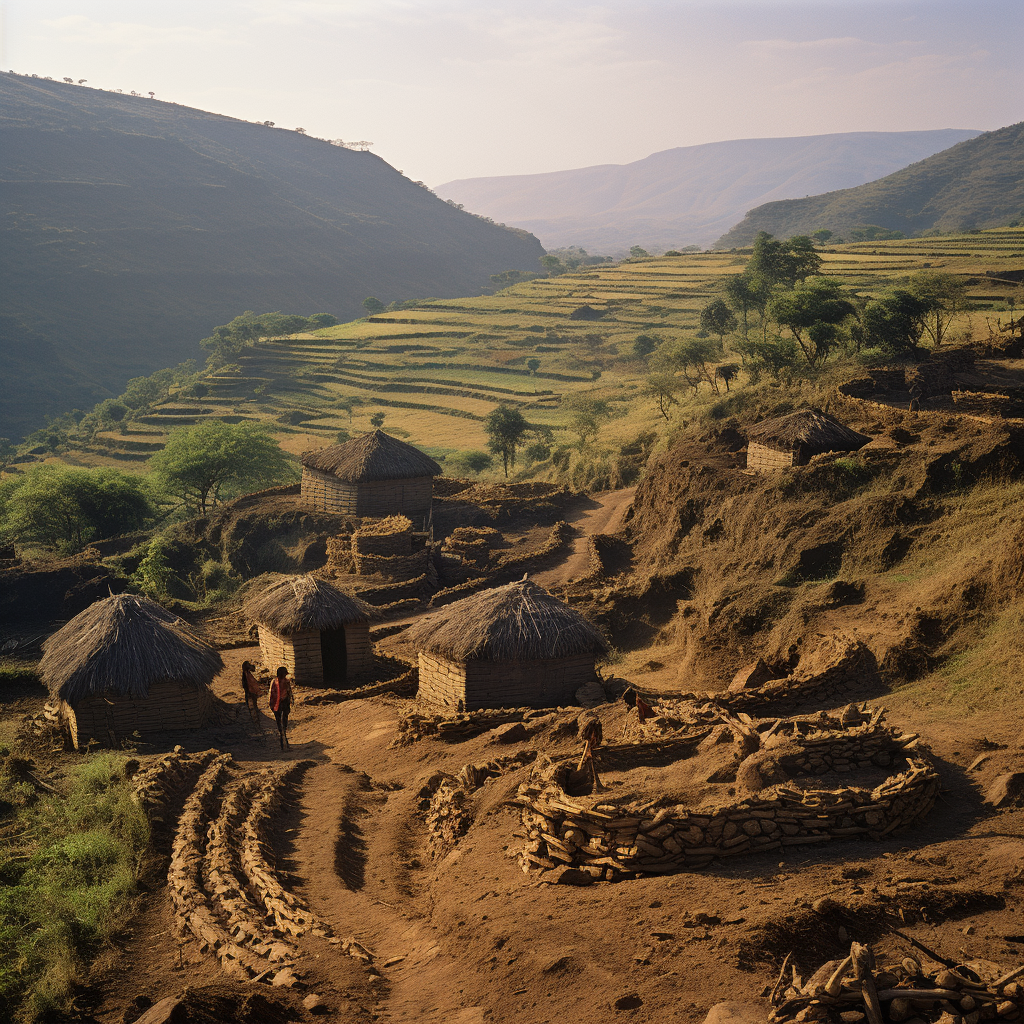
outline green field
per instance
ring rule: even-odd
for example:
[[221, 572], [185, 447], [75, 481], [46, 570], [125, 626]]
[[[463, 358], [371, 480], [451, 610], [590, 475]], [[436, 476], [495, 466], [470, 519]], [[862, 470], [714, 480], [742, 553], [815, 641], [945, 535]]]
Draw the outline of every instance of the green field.
[[[609, 451], [641, 432], [666, 425], [652, 400], [641, 394], [647, 364], [631, 355], [636, 336], [650, 333], [659, 343], [696, 332], [701, 308], [720, 293], [722, 279], [743, 270], [749, 250], [654, 258], [590, 268], [578, 273], [530, 281], [488, 297], [422, 301], [413, 307], [259, 345], [244, 351], [232, 368], [208, 376], [209, 394], [201, 400], [172, 399], [131, 425], [129, 433], [107, 433], [62, 457], [69, 463], [141, 468], [172, 427], [208, 417], [261, 419], [273, 429], [283, 448], [294, 454], [333, 442], [339, 429], [355, 433], [370, 429], [370, 415], [383, 411], [386, 427], [441, 458], [454, 451], [487, 447], [482, 420], [499, 402], [516, 406], [532, 424], [553, 429], [555, 446], [572, 443], [562, 398], [580, 393], [608, 401], [614, 415], [604, 422], [595, 449]], [[822, 273], [836, 277], [859, 295], [872, 296], [909, 273], [926, 268], [957, 274], [968, 281], [975, 310], [959, 329], [981, 338], [1016, 286], [997, 277], [1002, 271], [1019, 270], [1024, 253], [1024, 228], [1006, 228], [955, 236], [850, 244], [822, 250]], [[298, 425], [282, 424], [278, 417], [297, 411], [314, 417]], [[602, 314], [595, 320], [569, 319], [584, 304]], [[723, 361], [739, 361], [726, 339]], [[703, 387], [698, 407], [717, 398]], [[541, 363], [535, 374], [526, 365], [533, 357]], [[743, 374], [732, 387], [745, 386]]]

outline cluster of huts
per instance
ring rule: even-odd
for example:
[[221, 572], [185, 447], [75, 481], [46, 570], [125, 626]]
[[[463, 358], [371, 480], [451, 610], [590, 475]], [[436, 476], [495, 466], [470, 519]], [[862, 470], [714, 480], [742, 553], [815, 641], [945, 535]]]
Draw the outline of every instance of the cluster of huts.
[[[137, 732], [197, 728], [209, 724], [215, 702], [210, 685], [224, 666], [220, 655], [183, 619], [143, 596], [122, 594], [99, 600], [52, 635], [45, 643], [40, 675], [60, 704], [60, 718], [75, 747], [94, 741], [115, 744]], [[555, 707], [573, 702], [577, 688], [594, 678], [596, 660], [608, 650], [604, 637], [583, 616], [526, 578], [467, 597], [423, 618], [407, 631], [408, 645], [418, 652], [420, 699], [451, 711], [506, 706]], [[243, 613], [256, 628], [263, 661], [272, 670], [283, 664], [298, 686], [358, 687], [374, 670], [370, 623], [380, 615], [375, 608], [327, 580], [311, 575], [270, 577], [244, 604]], [[336, 466], [355, 508], [386, 493], [396, 502], [378, 513], [429, 516], [432, 473], [440, 469], [417, 450], [378, 431], [304, 459], [303, 499], [311, 461], [319, 475]], [[409, 489], [362, 488], [365, 483], [379, 484], [385, 463], [394, 472], [417, 472]], [[312, 476], [310, 503], [325, 501], [321, 478]]]
[[[115, 743], [136, 732], [202, 727], [208, 723], [214, 702], [210, 685], [223, 666], [222, 658], [184, 620], [144, 597], [119, 594], [94, 603], [45, 642], [41, 674], [61, 708], [61, 718], [75, 747], [92, 740]], [[595, 677], [595, 661], [609, 650], [603, 635], [583, 616], [526, 578], [459, 600], [415, 623], [406, 633], [408, 645], [417, 651], [420, 699], [455, 712], [506, 706], [552, 707], [572, 703], [578, 688]], [[298, 686], [356, 686], [371, 674], [374, 662], [369, 625], [379, 614], [372, 606], [319, 577], [304, 575], [272, 577], [244, 606], [245, 615], [256, 625], [263, 663], [272, 669], [283, 664]], [[417, 449], [378, 430], [346, 443], [304, 454], [300, 500], [316, 509], [360, 517], [426, 522], [430, 516], [433, 477], [441, 472], [439, 465]], [[818, 453], [857, 450], [871, 439], [814, 409], [763, 422], [749, 434], [747, 468], [766, 471], [806, 463]]]

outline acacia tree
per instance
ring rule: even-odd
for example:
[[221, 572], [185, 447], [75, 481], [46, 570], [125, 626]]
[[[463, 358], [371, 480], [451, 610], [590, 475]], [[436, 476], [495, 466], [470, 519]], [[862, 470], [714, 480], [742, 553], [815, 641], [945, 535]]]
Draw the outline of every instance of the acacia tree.
[[667, 420], [669, 419], [668, 410], [672, 405], [678, 404], [677, 395], [680, 389], [680, 381], [673, 373], [657, 372], [651, 374], [646, 378], [643, 393], [657, 402], [660, 413]]
[[180, 498], [188, 509], [204, 514], [210, 506], [219, 501], [222, 488], [230, 482], [244, 487], [275, 484], [293, 475], [291, 464], [270, 433], [260, 424], [244, 422], [235, 425], [214, 421], [175, 429], [170, 434], [163, 450], [151, 457], [150, 464], [159, 482], [171, 493]]
[[716, 298], [704, 306], [700, 313], [699, 319], [700, 329], [710, 334], [717, 334], [721, 345], [724, 341], [724, 335], [736, 329], [738, 325], [737, 318], [726, 302], [720, 298]]
[[931, 310], [930, 302], [901, 289], [895, 289], [865, 307], [862, 317], [866, 343], [878, 347], [892, 355], [900, 356], [912, 354], [925, 330], [925, 320]]
[[777, 296], [769, 305], [769, 315], [781, 326], [789, 330], [812, 368], [824, 362], [833, 349], [839, 334], [838, 325], [849, 317], [856, 315], [856, 308], [844, 295], [838, 281], [828, 278], [817, 278], [805, 287]]
[[517, 450], [524, 443], [524, 439], [531, 427], [519, 409], [503, 404], [498, 406], [485, 417], [484, 429], [488, 437], [488, 445], [490, 452], [502, 458], [504, 475], [508, 476], [509, 467], [515, 465]]
[[968, 299], [966, 282], [956, 275], [935, 271], [925, 270], [914, 274], [908, 279], [907, 288], [910, 294], [929, 304], [929, 310], [923, 321], [924, 332], [931, 340], [935, 349], [941, 346], [954, 322], [972, 307]]

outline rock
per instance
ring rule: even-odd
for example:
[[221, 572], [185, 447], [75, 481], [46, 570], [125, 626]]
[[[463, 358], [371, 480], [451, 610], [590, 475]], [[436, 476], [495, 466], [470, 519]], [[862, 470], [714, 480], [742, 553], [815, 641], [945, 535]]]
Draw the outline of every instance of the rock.
[[515, 723], [508, 723], [492, 731], [492, 738], [494, 742], [504, 744], [509, 744], [523, 741], [529, 738], [530, 734], [525, 725], [520, 722]]
[[166, 997], [155, 1004], [136, 1020], [135, 1024], [186, 1024], [189, 1016], [186, 1005], [176, 997]]
[[303, 1005], [311, 1014], [318, 1015], [323, 1015], [332, 1012], [330, 1007], [319, 994], [312, 993], [303, 998]]
[[732, 1001], [724, 1001], [711, 1006], [703, 1024], [763, 1024], [767, 1020], [768, 1010], [764, 1004], [756, 1002]]
[[569, 965], [570, 961], [569, 956], [562, 956], [549, 963], [542, 969], [544, 973], [555, 973], [563, 970]]
[[622, 1011], [638, 1009], [644, 1003], [638, 993], [630, 993], [617, 998], [612, 1005], [615, 1010]]
[[294, 973], [288, 968], [284, 968], [275, 974], [272, 983], [274, 987], [294, 988], [298, 983], [298, 979]]
[[578, 886], [586, 886], [591, 885], [595, 881], [594, 877], [590, 874], [577, 868], [567, 867], [560, 871], [555, 879], [555, 884]]
[[1024, 797], [1024, 772], [1011, 772], [1000, 775], [993, 781], [985, 795], [984, 802], [994, 807], [1011, 806], [1021, 802]]
[[728, 688], [732, 692], [759, 687], [776, 677], [774, 671], [759, 657], [755, 662], [740, 669], [735, 675]]

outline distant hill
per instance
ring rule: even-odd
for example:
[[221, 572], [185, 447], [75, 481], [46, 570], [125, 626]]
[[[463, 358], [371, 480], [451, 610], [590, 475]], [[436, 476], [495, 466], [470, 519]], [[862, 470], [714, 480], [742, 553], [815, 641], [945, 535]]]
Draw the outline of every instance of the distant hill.
[[313, 138], [168, 103], [2, 73], [0, 77], [0, 363], [6, 391], [0, 404], [0, 435], [16, 438], [40, 423], [45, 413], [83, 407], [120, 390], [127, 379], [202, 354], [197, 340], [242, 311], [330, 312], [346, 320], [364, 314], [360, 302], [370, 294], [384, 300], [476, 294], [489, 284], [488, 275], [508, 269], [537, 270], [542, 248], [528, 233], [505, 229], [451, 207], [369, 152], [350, 151]]
[[624, 253], [633, 244], [660, 250], [694, 244], [708, 246], [754, 206], [773, 200], [793, 198], [863, 184], [981, 133], [970, 130], [946, 129], [910, 132], [862, 132], [787, 138], [747, 139], [670, 149], [626, 165], [604, 165], [543, 174], [465, 179], [449, 182], [436, 188], [439, 196], [463, 204], [466, 209], [534, 232], [548, 249], [577, 244], [596, 254]]
[[884, 177], [857, 187], [801, 199], [768, 203], [749, 211], [742, 221], [719, 239], [715, 247], [726, 248], [750, 245], [759, 230], [765, 230], [781, 238], [827, 228], [841, 237], [860, 225], [874, 225], [912, 235], [931, 230], [962, 231], [1002, 226], [1024, 215], [1024, 122], [977, 136]]

